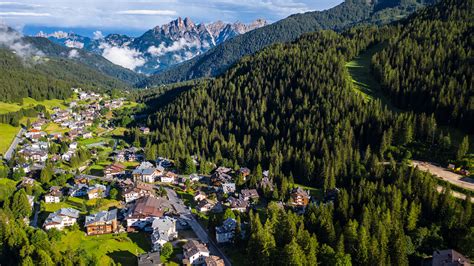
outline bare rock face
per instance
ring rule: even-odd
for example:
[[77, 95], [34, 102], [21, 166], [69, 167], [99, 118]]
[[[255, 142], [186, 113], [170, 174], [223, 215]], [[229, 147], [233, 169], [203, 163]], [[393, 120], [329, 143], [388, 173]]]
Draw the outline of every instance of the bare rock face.
[[220, 21], [207, 24], [202, 23], [196, 24], [188, 17], [184, 18], [178, 17], [177, 19], [163, 25], [155, 27], [149, 30], [139, 37], [134, 38], [125, 35], [115, 34], [111, 34], [99, 39], [93, 39], [72, 33], [60, 32], [53, 34], [46, 35], [43, 33], [38, 33], [42, 36], [65, 46], [70, 46], [77, 43], [75, 47], [104, 56], [113, 62], [113, 55], [122, 56], [126, 55], [132, 56], [131, 60], [135, 60], [139, 63], [133, 70], [147, 74], [151, 74], [164, 70], [169, 67], [190, 59], [231, 38], [236, 36], [266, 25], [266, 21], [262, 19], [258, 19], [248, 24], [239, 22], [233, 23], [227, 23]]

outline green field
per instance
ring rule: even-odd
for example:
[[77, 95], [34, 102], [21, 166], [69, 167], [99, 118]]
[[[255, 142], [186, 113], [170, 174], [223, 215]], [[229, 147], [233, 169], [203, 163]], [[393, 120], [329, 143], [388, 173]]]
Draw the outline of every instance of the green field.
[[18, 132], [19, 131], [19, 127], [14, 127], [8, 124], [0, 124], [0, 154], [3, 154], [7, 151], [10, 146], [12, 141]]
[[374, 54], [382, 50], [384, 46], [383, 44], [378, 44], [368, 49], [355, 58], [351, 61], [346, 64], [346, 68], [348, 69], [350, 75], [351, 81], [354, 85], [354, 89], [362, 95], [366, 99], [379, 99], [391, 109], [396, 111], [396, 109], [389, 101], [385, 96], [382, 91], [379, 83], [374, 77], [371, 72], [371, 59]]
[[23, 98], [23, 104], [15, 103], [10, 103], [0, 102], [0, 114], [17, 111], [21, 109], [22, 108], [26, 108], [33, 107], [40, 104], [45, 106], [48, 110], [50, 110], [55, 107], [59, 107], [59, 108], [63, 109], [67, 108], [64, 104], [65, 101], [57, 99], [38, 101], [32, 98]]
[[106, 199], [93, 199], [89, 200], [75, 197], [69, 197], [64, 200], [58, 203], [50, 203], [44, 204], [45, 208], [44, 211], [49, 213], [54, 212], [62, 208], [70, 208], [81, 209], [84, 202], [88, 211], [93, 213], [98, 211], [107, 210], [111, 207], [120, 207], [120, 202], [116, 200]]
[[148, 251], [151, 247], [150, 237], [146, 234], [142, 233], [135, 233], [111, 234], [95, 236], [86, 236], [83, 231], [72, 231], [65, 234], [58, 243], [55, 243], [54, 248], [60, 251], [64, 251], [68, 249], [76, 250], [79, 248], [83, 248], [88, 254], [92, 254], [99, 259], [99, 265], [109, 265], [111, 261], [125, 265], [136, 265], [137, 263], [136, 255]]

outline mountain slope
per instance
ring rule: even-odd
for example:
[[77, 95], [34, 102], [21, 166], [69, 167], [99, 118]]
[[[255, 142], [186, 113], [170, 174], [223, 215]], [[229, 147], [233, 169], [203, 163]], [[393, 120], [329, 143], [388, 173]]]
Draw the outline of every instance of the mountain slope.
[[236, 37], [210, 50], [204, 54], [151, 77], [146, 80], [141, 86], [150, 86], [159, 84], [176, 82], [200, 77], [213, 76], [220, 74], [244, 56], [252, 54], [269, 45], [280, 42], [289, 42], [294, 40], [304, 33], [322, 29], [332, 29], [337, 31], [360, 22], [376, 24], [393, 20], [398, 19], [412, 12], [423, 3], [430, 3], [435, 0], [424, 0], [398, 1], [380, 0], [375, 2], [363, 0], [350, 0], [328, 10], [294, 15], [275, 23]]
[[101, 56], [78, 48], [71, 48], [62, 46], [42, 37], [23, 37], [25, 43], [31, 44], [34, 47], [48, 56], [53, 57], [57, 57], [74, 61], [85, 65], [105, 75], [115, 78], [131, 85], [135, 84], [144, 78], [143, 76], [123, 67], [115, 65]]
[[400, 23], [400, 33], [392, 37], [387, 47], [373, 58], [374, 71], [380, 80], [383, 88], [395, 105], [401, 108], [422, 112], [435, 113], [439, 121], [466, 129], [470, 132], [474, 132], [474, 91], [473, 80], [474, 72], [472, 66], [474, 58], [474, 46], [471, 38], [474, 26], [474, 0], [447, 0], [429, 9], [423, 10], [414, 17]]

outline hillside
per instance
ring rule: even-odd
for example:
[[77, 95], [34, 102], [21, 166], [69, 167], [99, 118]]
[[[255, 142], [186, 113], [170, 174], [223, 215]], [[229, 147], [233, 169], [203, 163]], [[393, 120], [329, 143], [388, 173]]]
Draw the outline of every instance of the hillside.
[[44, 53], [46, 55], [50, 57], [57, 57], [72, 62], [86, 66], [100, 73], [122, 81], [129, 84], [130, 86], [139, 82], [144, 78], [144, 75], [139, 74], [130, 70], [114, 64], [101, 56], [81, 49], [75, 49], [62, 46], [42, 37], [24, 37], [23, 40]]
[[[421, 113], [390, 111], [375, 97], [368, 101], [354, 89], [346, 64], [358, 56], [380, 52], [381, 45], [403, 32], [403, 27], [385, 26], [380, 28], [360, 27], [339, 33], [324, 31], [305, 35], [293, 43], [275, 45], [244, 59], [216, 79], [203, 82], [184, 92], [172, 102], [159, 108], [148, 124], [155, 130], [146, 139], [146, 150], [156, 150], [157, 154], [183, 162], [192, 155], [198, 155], [201, 165], [211, 162], [237, 169], [243, 165], [257, 171], [269, 168], [278, 190], [265, 192], [276, 200], [285, 200], [290, 184], [302, 184], [328, 192], [337, 187], [340, 194], [335, 204], [315, 204], [308, 209], [301, 224], [317, 237], [319, 245], [323, 246], [316, 257], [322, 265], [346, 264], [349, 259], [353, 265], [374, 265], [380, 262], [397, 265], [420, 264], [422, 259], [441, 247], [450, 247], [472, 256], [470, 229], [474, 223], [469, 202], [460, 203], [449, 197], [449, 188], [440, 194], [436, 179], [405, 164], [413, 152], [426, 147], [431, 154], [449, 153], [452, 159], [460, 143], [445, 144], [445, 138], [434, 117]], [[251, 216], [252, 231], [248, 244], [244, 249], [245, 261], [265, 265], [277, 264], [283, 260], [287, 264], [309, 259], [309, 252], [293, 253], [287, 249], [303, 250], [306, 246], [295, 242], [284, 231], [298, 228], [298, 219], [282, 214], [276, 217], [263, 221]], [[406, 21], [406, 26], [419, 20], [429, 20], [441, 7], [454, 16], [464, 7], [461, 0], [453, 1], [448, 0], [440, 5], [420, 13]], [[249, 180], [244, 186], [255, 187], [259, 180]], [[424, 240], [435, 236], [437, 244]], [[457, 213], [470, 213], [466, 216], [451, 215]], [[278, 211], [270, 210], [270, 216]]]
[[244, 56], [253, 54], [265, 47], [275, 43], [293, 41], [304, 33], [322, 29], [332, 29], [338, 31], [360, 22], [372, 24], [386, 23], [403, 17], [417, 9], [425, 3], [432, 3], [432, 0], [391, 1], [385, 0], [379, 0], [372, 4], [364, 0], [350, 0], [328, 10], [294, 15], [272, 24], [236, 37], [213, 48], [204, 54], [151, 77], [139, 85], [144, 86], [149, 86], [186, 80], [196, 78], [219, 75]]
[[[396, 106], [420, 112], [435, 113], [440, 122], [463, 128], [470, 132], [474, 132], [474, 91], [473, 80], [474, 72], [472, 66], [474, 55], [473, 43], [471, 38], [474, 25], [474, 0], [468, 0], [464, 1], [451, 0], [445, 1], [431, 9], [422, 11], [414, 17], [399, 23], [400, 33], [391, 38], [387, 47], [373, 58], [374, 71], [382, 84], [382, 88]], [[454, 2], [458, 4], [457, 8], [453, 8]]]
[[0, 85], [0, 98], [2, 102], [21, 102], [22, 98], [30, 97], [39, 100], [51, 99], [55, 98], [60, 99], [64, 99], [70, 96], [71, 92], [70, 87], [76, 87], [109, 88], [124, 88], [129, 87], [125, 83], [100, 73], [93, 69], [71, 60], [60, 58], [40, 57], [36, 56], [30, 58], [22, 59], [10, 51], [5, 49], [0, 49]]

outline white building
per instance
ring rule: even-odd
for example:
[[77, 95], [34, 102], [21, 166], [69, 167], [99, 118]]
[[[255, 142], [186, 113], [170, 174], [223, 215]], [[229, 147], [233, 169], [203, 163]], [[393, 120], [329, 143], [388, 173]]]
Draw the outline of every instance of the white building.
[[49, 214], [43, 225], [44, 229], [47, 230], [54, 228], [61, 230], [65, 227], [71, 226], [76, 223], [79, 216], [79, 211], [71, 208], [63, 208], [51, 214]]
[[210, 256], [209, 251], [207, 247], [203, 244], [195, 240], [189, 240], [183, 247], [183, 256], [184, 254], [183, 264], [186, 265], [190, 264], [193, 265], [200, 265], [205, 263], [205, 258]]
[[178, 236], [176, 229], [176, 219], [166, 216], [162, 218], [155, 218], [152, 223], [153, 232], [151, 235], [151, 239], [152, 243], [153, 251], [160, 251], [164, 244], [173, 240]]
[[62, 196], [61, 188], [60, 187], [52, 186], [49, 191], [45, 196], [45, 203], [59, 203]]

